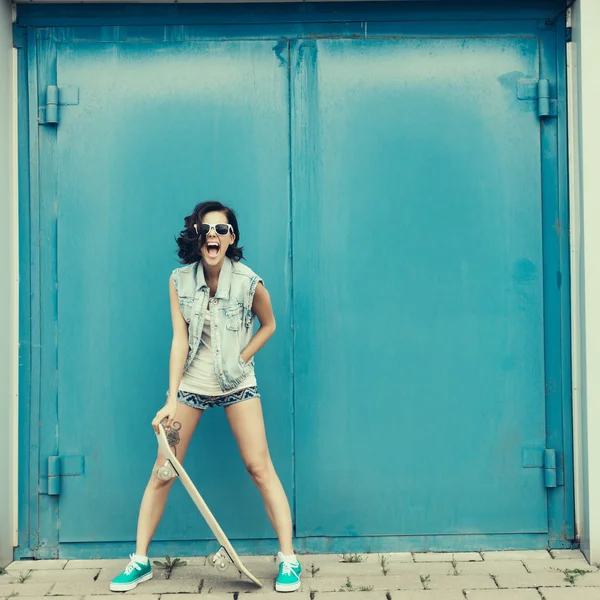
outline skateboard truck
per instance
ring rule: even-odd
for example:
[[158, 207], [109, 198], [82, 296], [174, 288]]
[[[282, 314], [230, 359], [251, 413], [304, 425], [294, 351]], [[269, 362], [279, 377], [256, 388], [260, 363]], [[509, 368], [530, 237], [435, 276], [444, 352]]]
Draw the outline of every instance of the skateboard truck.
[[178, 474], [173, 466], [169, 460], [167, 459], [164, 465], [156, 469], [156, 474], [157, 478], [163, 481], [168, 481], [178, 476]]
[[213, 566], [219, 571], [223, 572], [232, 564], [234, 564], [233, 561], [225, 549], [222, 547], [215, 553], [211, 554], [207, 557], [209, 565]]

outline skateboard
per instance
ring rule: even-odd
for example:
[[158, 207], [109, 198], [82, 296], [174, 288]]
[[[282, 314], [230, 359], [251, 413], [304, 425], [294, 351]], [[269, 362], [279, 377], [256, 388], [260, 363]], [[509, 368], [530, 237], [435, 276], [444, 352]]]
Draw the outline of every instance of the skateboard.
[[230, 542], [185, 470], [174, 454], [168, 442], [164, 427], [159, 423], [159, 432], [157, 436], [159, 449], [166, 458], [165, 464], [157, 470], [157, 477], [163, 481], [167, 481], [173, 478], [178, 477], [218, 541], [221, 545], [220, 549], [208, 557], [208, 563], [219, 571], [225, 571], [232, 564], [245, 576], [258, 586], [262, 588], [262, 583], [246, 568]]

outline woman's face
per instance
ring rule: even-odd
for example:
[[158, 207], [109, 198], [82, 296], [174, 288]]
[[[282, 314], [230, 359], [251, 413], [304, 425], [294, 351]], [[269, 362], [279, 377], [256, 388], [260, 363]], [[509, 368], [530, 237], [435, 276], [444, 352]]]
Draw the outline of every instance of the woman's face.
[[204, 264], [211, 266], [217, 266], [223, 262], [228, 248], [235, 240], [233, 229], [229, 223], [226, 215], [222, 212], [208, 212], [202, 219], [201, 232], [206, 232], [204, 237], [205, 241], [201, 248], [201, 253]]

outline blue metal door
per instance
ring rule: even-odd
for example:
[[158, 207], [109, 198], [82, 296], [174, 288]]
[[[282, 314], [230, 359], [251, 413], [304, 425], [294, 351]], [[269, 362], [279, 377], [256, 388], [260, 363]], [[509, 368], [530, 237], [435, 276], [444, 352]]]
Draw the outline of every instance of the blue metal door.
[[[118, 555], [134, 541], [139, 503], [153, 463], [157, 445], [149, 422], [164, 400], [167, 385], [171, 327], [168, 300], [168, 277], [176, 264], [174, 237], [197, 202], [211, 197], [232, 204], [238, 212], [248, 263], [262, 276], [275, 301], [279, 332], [257, 361], [269, 438], [276, 466], [288, 493], [292, 493], [291, 353], [289, 239], [288, 72], [270, 41], [155, 43], [41, 43], [41, 64], [55, 62], [55, 67], [39, 73], [41, 105], [47, 99], [48, 86], [58, 85], [58, 123], [41, 127], [42, 209], [51, 221], [42, 225], [50, 238], [43, 258], [46, 281], [56, 293], [56, 383], [41, 392], [45, 415], [45, 455], [59, 455], [63, 471], [61, 496], [42, 499], [58, 507], [59, 540], [65, 556], [70, 542], [111, 542], [111, 553]], [[189, 471], [230, 537], [258, 539], [272, 535], [260, 497], [246, 473], [223, 413], [208, 414], [202, 420], [189, 452]], [[155, 540], [175, 541], [210, 539], [214, 537], [181, 487], [176, 485]], [[287, 58], [287, 45], [277, 50]], [[55, 418], [58, 428], [48, 427]]]
[[[256, 359], [272, 456], [293, 506], [297, 549], [311, 551], [520, 548], [567, 546], [572, 535], [572, 485], [569, 456], [568, 305], [564, 147], [564, 116], [560, 37], [535, 5], [528, 20], [512, 20], [508, 8], [493, 22], [474, 20], [447, 23], [447, 14], [392, 2], [386, 10], [313, 6], [245, 9], [243, 16], [209, 6], [155, 7], [143, 27], [116, 8], [98, 23], [93, 7], [61, 9], [80, 25], [60, 27], [60, 18], [33, 6], [27, 48], [25, 111], [30, 116], [21, 164], [31, 159], [28, 186], [22, 186], [32, 256], [24, 258], [31, 283], [30, 438], [30, 469], [20, 479], [27, 505], [20, 522], [32, 535], [21, 544], [23, 556], [124, 556], [134, 539], [138, 507], [156, 449], [150, 422], [167, 389], [170, 333], [167, 280], [176, 264], [174, 239], [185, 215], [199, 199], [218, 198], [237, 207], [249, 264], [263, 276], [274, 301], [278, 332]], [[260, 498], [244, 471], [223, 414], [206, 414], [190, 449], [188, 468], [241, 552], [271, 551], [277, 547]], [[199, 553], [210, 550], [212, 537], [183, 490], [175, 486], [152, 552]], [[150, 456], [146, 473], [130, 465]]]
[[532, 90], [540, 76], [538, 41], [536, 37], [442, 38], [419, 37], [382, 40], [323, 40], [298, 43], [293, 55], [294, 155], [298, 165], [293, 187], [297, 532], [299, 536], [387, 536], [545, 532], [548, 528], [547, 493], [540, 461], [546, 441], [545, 413], [541, 143], [539, 107]]

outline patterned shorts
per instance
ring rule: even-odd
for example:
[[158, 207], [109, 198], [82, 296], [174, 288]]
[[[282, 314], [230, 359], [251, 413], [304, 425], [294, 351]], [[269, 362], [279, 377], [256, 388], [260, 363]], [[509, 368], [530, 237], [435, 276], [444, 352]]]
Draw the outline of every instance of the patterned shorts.
[[206, 409], [219, 406], [224, 407], [254, 398], [260, 397], [257, 386], [252, 386], [237, 391], [230, 394], [219, 396], [207, 396], [179, 390], [177, 400], [191, 407], [201, 409]]

